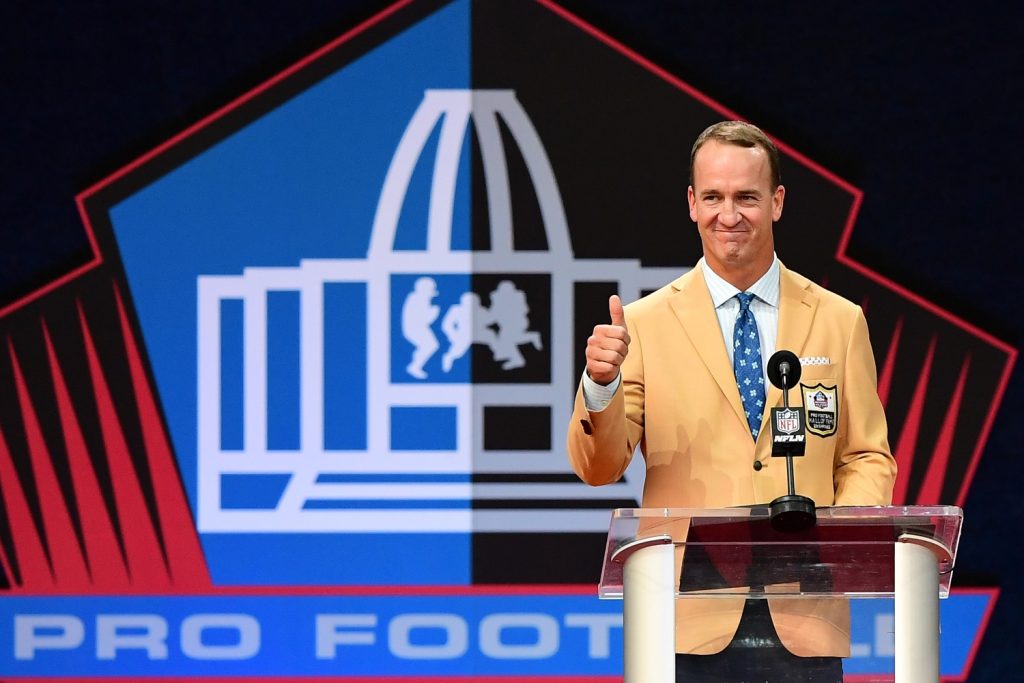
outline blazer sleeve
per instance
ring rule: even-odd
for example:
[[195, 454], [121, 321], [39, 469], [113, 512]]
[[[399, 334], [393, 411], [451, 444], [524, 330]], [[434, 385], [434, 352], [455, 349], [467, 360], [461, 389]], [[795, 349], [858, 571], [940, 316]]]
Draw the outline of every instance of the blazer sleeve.
[[843, 385], [845, 392], [841, 400], [840, 431], [834, 459], [835, 505], [891, 505], [897, 467], [888, 443], [886, 418], [878, 395], [876, 368], [863, 311], [857, 306], [847, 351]]
[[582, 381], [577, 390], [572, 417], [568, 425], [567, 444], [568, 457], [575, 472], [586, 483], [596, 486], [618, 481], [628, 467], [636, 447], [643, 437], [644, 425], [644, 372], [642, 346], [639, 336], [627, 313], [626, 321], [631, 341], [627, 355], [620, 369], [622, 380], [610, 403], [602, 411], [589, 411], [585, 406]]

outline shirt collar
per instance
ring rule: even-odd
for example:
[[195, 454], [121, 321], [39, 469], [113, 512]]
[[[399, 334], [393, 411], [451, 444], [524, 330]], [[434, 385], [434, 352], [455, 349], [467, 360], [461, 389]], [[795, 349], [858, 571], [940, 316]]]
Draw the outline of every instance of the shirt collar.
[[[778, 307], [780, 295], [780, 264], [777, 256], [773, 254], [773, 260], [771, 265], [764, 275], [755, 282], [747, 291], [754, 294], [757, 298], [774, 307]], [[700, 262], [703, 264], [702, 271], [715, 308], [719, 307], [741, 291], [715, 273], [702, 257]]]

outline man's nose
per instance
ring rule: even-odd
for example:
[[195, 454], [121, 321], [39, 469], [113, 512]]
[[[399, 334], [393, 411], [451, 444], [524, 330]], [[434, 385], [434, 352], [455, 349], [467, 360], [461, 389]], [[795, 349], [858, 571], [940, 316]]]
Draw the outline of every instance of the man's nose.
[[723, 204], [718, 217], [719, 222], [725, 227], [729, 228], [734, 227], [740, 222], [741, 216], [736, 205], [732, 202], [728, 201]]

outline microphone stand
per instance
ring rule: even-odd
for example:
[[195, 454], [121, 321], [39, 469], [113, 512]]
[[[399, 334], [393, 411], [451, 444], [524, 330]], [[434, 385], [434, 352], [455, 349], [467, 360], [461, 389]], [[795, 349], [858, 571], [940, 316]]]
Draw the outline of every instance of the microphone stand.
[[[770, 523], [774, 529], [784, 532], [804, 531], [816, 525], [816, 513], [814, 500], [796, 493], [793, 456], [804, 456], [806, 434], [802, 410], [791, 411], [787, 392], [799, 382], [800, 372], [799, 359], [790, 351], [778, 351], [769, 361], [769, 377], [773, 384], [782, 389], [783, 399], [783, 409], [772, 408], [770, 414], [773, 445], [773, 457], [786, 456], [788, 493], [770, 502]], [[777, 367], [778, 381], [775, 376], [773, 367]], [[794, 364], [797, 372], [790, 372]]]

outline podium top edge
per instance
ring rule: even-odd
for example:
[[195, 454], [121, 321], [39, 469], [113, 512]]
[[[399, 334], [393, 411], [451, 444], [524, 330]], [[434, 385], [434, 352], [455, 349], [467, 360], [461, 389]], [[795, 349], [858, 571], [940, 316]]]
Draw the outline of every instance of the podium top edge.
[[[923, 518], [950, 517], [963, 518], [963, 509], [956, 506], [935, 505], [937, 506], [835, 506], [817, 507], [816, 512], [818, 520], [859, 518], [874, 519], [891, 517], [908, 518]], [[617, 508], [612, 511], [612, 519], [622, 519], [635, 518], [668, 520], [672, 519], [715, 518], [742, 518], [757, 519], [770, 517], [770, 508], [767, 504], [720, 508]]]

